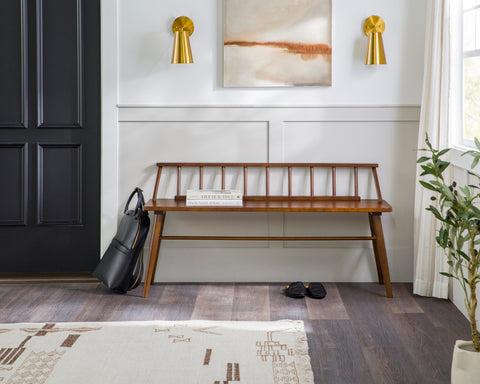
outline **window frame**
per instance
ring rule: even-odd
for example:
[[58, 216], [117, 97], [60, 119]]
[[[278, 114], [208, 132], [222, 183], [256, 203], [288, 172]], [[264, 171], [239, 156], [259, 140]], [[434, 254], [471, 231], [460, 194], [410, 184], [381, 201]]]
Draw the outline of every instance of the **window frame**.
[[[450, 160], [453, 165], [470, 171], [471, 159], [461, 155], [466, 151], [475, 148], [473, 140], [464, 139], [464, 111], [463, 107], [464, 103], [464, 74], [463, 67], [465, 55], [463, 48], [463, 23], [465, 10], [463, 8], [463, 0], [460, 1], [451, 1], [451, 17], [450, 22], [451, 34], [450, 51], [451, 57], [450, 62], [451, 68], [450, 72], [451, 78], [451, 108], [449, 138], [449, 145], [452, 149], [450, 152]], [[480, 4], [468, 9], [480, 8]]]
[[480, 57], [480, 48], [466, 51], [462, 48], [464, 39], [463, 28], [464, 15], [468, 12], [479, 10], [480, 14], [480, 3], [466, 9], [463, 8], [463, 1], [453, 1], [451, 4], [451, 54], [451, 64], [452, 68], [451, 73], [452, 77], [451, 79], [452, 115], [451, 117], [452, 127], [449, 141], [453, 144], [452, 147], [458, 150], [463, 151], [470, 149], [475, 148], [474, 141], [464, 137], [464, 126], [465, 122], [464, 115], [464, 62], [466, 58], [476, 57]]
[[[472, 50], [465, 50], [463, 44], [463, 28], [460, 28], [461, 30], [462, 37], [461, 41], [462, 45], [461, 53], [461, 72], [462, 76], [461, 87], [461, 101], [462, 109], [461, 120], [462, 124], [461, 125], [462, 129], [461, 134], [461, 143], [465, 146], [471, 148], [475, 147], [473, 139], [468, 139], [464, 137], [465, 124], [464, 113], [465, 97], [464, 93], [465, 75], [465, 59], [470, 58], [476, 57], [480, 58], [480, 47]], [[474, 17], [480, 17], [480, 2], [477, 4], [467, 9], [463, 9], [463, 1], [460, 1], [461, 7], [462, 16], [461, 23], [462, 27], [463, 27], [465, 16], [467, 12], [473, 12], [478, 11], [476, 16], [474, 13]], [[476, 38], [480, 31], [475, 30]], [[480, 43], [475, 42], [475, 46], [480, 45]], [[477, 20], [476, 23], [476, 27], [478, 23]]]

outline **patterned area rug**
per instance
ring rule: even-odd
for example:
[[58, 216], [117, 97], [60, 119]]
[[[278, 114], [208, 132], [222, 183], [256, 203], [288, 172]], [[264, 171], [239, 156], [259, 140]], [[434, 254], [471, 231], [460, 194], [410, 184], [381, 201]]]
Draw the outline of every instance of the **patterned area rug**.
[[285, 320], [274, 322], [154, 321], [144, 322], [52, 323], [0, 324], [0, 383], [5, 384], [106, 384], [110, 383], [214, 384], [314, 384], [303, 322]]

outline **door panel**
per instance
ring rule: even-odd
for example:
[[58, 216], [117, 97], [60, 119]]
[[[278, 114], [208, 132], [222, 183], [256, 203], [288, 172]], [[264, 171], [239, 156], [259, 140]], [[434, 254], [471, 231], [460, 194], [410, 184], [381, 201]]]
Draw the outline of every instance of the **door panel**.
[[43, 128], [66, 128], [81, 127], [82, 105], [83, 49], [82, 42], [82, 0], [42, 0], [37, 3], [37, 77], [39, 94], [38, 107], [38, 125]]
[[1, 184], [0, 195], [0, 273], [91, 272], [99, 260], [100, 243], [100, 0], [1, 0], [0, 5], [0, 48], [5, 54], [0, 62], [0, 173]]
[[82, 214], [82, 158], [81, 145], [77, 144], [40, 144], [38, 147], [38, 165], [39, 169], [38, 200], [38, 224], [51, 224], [60, 225], [64, 224], [77, 225], [83, 225]]
[[26, 210], [27, 185], [26, 174], [26, 151], [25, 144], [0, 144], [0, 178], [3, 182], [2, 190], [2, 199], [0, 199], [0, 225], [4, 226], [9, 225], [26, 225], [26, 220], [25, 214]]
[[26, 20], [26, 0], [17, 1], [3, 0], [0, 3], [0, 52], [2, 52], [2, 60], [0, 60], [0, 128], [25, 128], [27, 119], [27, 69], [26, 65], [27, 61], [27, 47], [28, 43], [27, 39]]

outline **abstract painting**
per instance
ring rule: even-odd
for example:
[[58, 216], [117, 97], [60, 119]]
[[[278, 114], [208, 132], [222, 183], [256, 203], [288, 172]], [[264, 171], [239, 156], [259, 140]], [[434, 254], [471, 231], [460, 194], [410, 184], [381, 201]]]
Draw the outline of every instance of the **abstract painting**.
[[331, 66], [332, 44], [331, 32], [332, 28], [332, 10], [331, 0], [224, 0], [224, 87], [321, 86], [331, 86], [332, 70]]

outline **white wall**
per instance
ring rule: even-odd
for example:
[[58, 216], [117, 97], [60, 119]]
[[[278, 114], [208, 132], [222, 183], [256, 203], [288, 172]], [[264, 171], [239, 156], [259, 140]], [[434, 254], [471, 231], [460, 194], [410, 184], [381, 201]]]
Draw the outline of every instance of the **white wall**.
[[[333, 0], [332, 55], [333, 78], [331, 87], [316, 87], [273, 89], [222, 89], [223, 49], [222, 0], [136, 0], [119, 0], [119, 103], [171, 106], [180, 105], [278, 105], [295, 106], [344, 105], [399, 105], [420, 103], [423, 71], [423, 47], [426, 0], [387, 1], [383, 0]], [[196, 26], [191, 39], [192, 52], [195, 60], [195, 65], [170, 65], [173, 41], [171, 26], [174, 19], [182, 15], [190, 17]], [[363, 32], [363, 21], [373, 14], [380, 15], [385, 21], [387, 27], [383, 36], [388, 65], [384, 66], [364, 66], [368, 39]]]
[[[111, 117], [107, 122], [109, 131], [108, 138], [104, 134], [103, 173], [102, 248], [106, 247], [117, 223], [112, 218], [112, 201], [119, 212], [129, 191], [136, 185], [143, 186], [148, 197], [153, 189], [154, 163], [158, 161], [351, 161], [380, 163], [380, 179], [384, 198], [392, 204], [394, 212], [383, 216], [392, 281], [412, 281], [412, 235], [415, 152], [422, 84], [425, 1], [405, 0], [399, 2], [340, 0], [333, 0], [333, 85], [329, 87], [257, 89], [222, 89], [222, 1], [120, 0], [102, 0], [109, 12], [103, 11], [103, 55], [109, 57], [102, 71], [118, 81], [104, 82], [104, 112], [116, 109], [110, 90], [116, 89], [119, 115], [118, 122]], [[156, 279], [160, 281], [288, 281], [292, 280], [349, 281], [376, 281], [376, 273], [370, 245], [358, 242], [337, 244], [265, 243], [182, 243], [164, 242], [161, 249]], [[224, 233], [232, 229], [235, 233], [306, 234], [328, 230], [339, 233], [352, 230], [350, 223], [358, 224], [360, 235], [368, 231], [367, 221], [357, 215], [256, 215], [168, 214], [165, 232], [194, 231], [201, 225], [203, 231]], [[170, 31], [172, 21], [181, 14], [191, 17], [195, 24], [195, 32], [191, 39], [195, 65], [170, 65], [173, 37]], [[386, 21], [384, 40], [388, 64], [384, 66], [368, 67], [364, 65], [367, 39], [362, 30], [363, 20], [374, 13]], [[320, 223], [327, 219], [327, 227]]]

